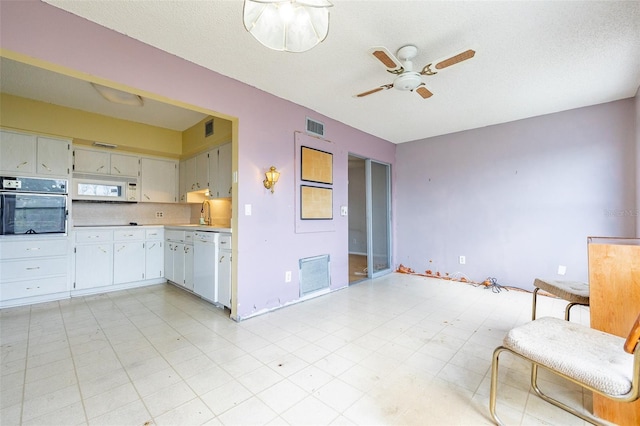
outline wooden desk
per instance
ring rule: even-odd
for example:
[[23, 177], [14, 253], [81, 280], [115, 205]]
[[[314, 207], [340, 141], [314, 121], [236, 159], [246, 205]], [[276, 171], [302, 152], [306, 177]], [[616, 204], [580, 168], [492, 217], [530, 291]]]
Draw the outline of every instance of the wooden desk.
[[[640, 239], [604, 238], [588, 237], [588, 252], [590, 295], [590, 324], [592, 328], [600, 330], [622, 337], [626, 338], [636, 318], [640, 312]], [[594, 414], [601, 418], [620, 425], [640, 425], [640, 400], [630, 403], [620, 403], [609, 400], [594, 393], [593, 398]]]

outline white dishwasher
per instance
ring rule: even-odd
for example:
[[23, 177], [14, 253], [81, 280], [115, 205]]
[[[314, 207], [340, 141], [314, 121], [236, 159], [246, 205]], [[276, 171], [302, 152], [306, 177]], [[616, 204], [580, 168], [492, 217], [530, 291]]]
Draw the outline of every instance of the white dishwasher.
[[194, 235], [194, 292], [206, 300], [216, 303], [218, 302], [217, 291], [217, 271], [218, 247], [219, 233], [215, 232], [200, 231], [196, 231]]

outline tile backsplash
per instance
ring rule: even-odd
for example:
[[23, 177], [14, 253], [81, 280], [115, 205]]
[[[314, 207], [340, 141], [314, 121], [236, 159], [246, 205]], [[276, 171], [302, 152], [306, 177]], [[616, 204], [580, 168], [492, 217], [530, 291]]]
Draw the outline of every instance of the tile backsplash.
[[[73, 226], [110, 225], [127, 225], [131, 222], [135, 222], [140, 225], [160, 225], [198, 223], [204, 204], [142, 203], [110, 203], [73, 201], [71, 212]], [[210, 211], [211, 224], [215, 224], [224, 227], [230, 227], [231, 217], [231, 200], [206, 200], [205, 214]]]

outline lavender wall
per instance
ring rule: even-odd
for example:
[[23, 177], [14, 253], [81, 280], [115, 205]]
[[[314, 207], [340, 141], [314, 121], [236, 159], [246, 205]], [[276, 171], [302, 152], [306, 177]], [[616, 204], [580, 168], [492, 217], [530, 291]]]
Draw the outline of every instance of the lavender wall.
[[[501, 284], [531, 289], [534, 277], [563, 278], [557, 275], [558, 265], [567, 266], [566, 279], [587, 281], [587, 236], [634, 236], [636, 218], [626, 213], [636, 208], [636, 171], [634, 99], [619, 101], [398, 145], [397, 156], [397, 262], [421, 272], [427, 269], [444, 273], [462, 272], [475, 281], [495, 276]], [[457, 264], [459, 255], [466, 255], [466, 265]]]
[[[239, 121], [239, 134], [237, 143], [238, 163], [238, 226], [233, 237], [237, 242], [237, 255], [234, 261], [237, 268], [238, 302], [237, 318], [242, 318], [298, 299], [297, 267], [299, 258], [328, 253], [331, 257], [331, 277], [333, 289], [348, 285], [348, 219], [339, 215], [339, 206], [347, 204], [347, 157], [350, 152], [393, 164], [396, 146], [298, 106], [139, 42], [41, 2], [2, 2], [0, 41], [2, 48], [189, 104], [237, 117]], [[326, 137], [336, 145], [334, 156], [334, 232], [294, 233], [294, 131], [304, 130], [305, 116], [325, 122]], [[274, 195], [262, 187], [263, 173], [273, 164], [282, 172]], [[294, 271], [293, 283], [283, 283], [286, 270]], [[252, 204], [252, 216], [243, 216], [245, 204]]]

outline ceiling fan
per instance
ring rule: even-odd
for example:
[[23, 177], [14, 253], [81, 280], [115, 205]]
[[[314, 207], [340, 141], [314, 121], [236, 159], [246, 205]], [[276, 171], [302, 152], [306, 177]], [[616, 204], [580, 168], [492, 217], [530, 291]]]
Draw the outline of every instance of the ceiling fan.
[[394, 88], [398, 90], [415, 92], [425, 100], [434, 94], [426, 88], [425, 84], [422, 80], [422, 76], [431, 76], [436, 74], [441, 70], [475, 56], [475, 50], [468, 50], [445, 59], [430, 63], [423, 67], [420, 72], [414, 71], [412, 59], [416, 57], [418, 50], [416, 46], [410, 45], [399, 48], [396, 57], [392, 54], [384, 47], [375, 47], [369, 50], [372, 55], [386, 67], [388, 72], [397, 76], [392, 83], [382, 85], [374, 89], [354, 95], [357, 97], [364, 97], [383, 90]]

